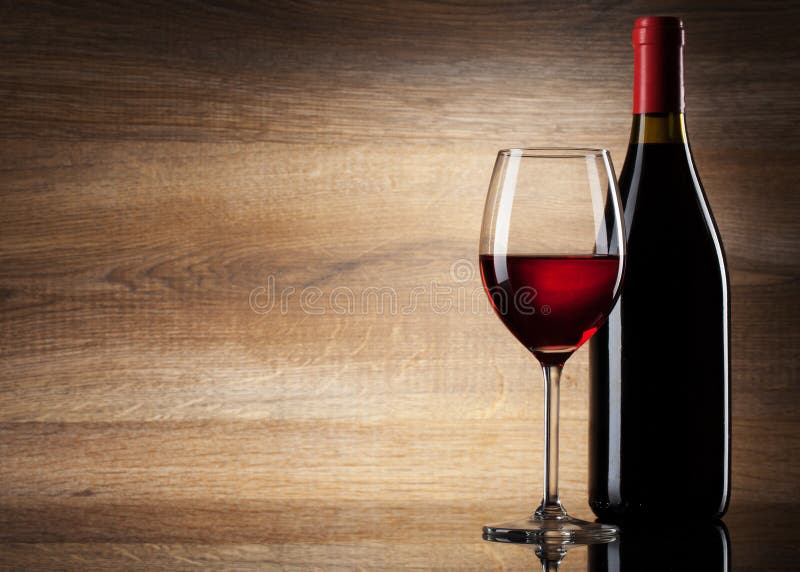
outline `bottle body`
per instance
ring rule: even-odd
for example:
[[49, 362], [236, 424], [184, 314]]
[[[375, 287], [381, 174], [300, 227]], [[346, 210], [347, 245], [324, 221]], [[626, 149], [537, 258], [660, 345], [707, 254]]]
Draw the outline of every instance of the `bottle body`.
[[693, 518], [718, 518], [726, 512], [730, 495], [730, 389], [729, 282], [722, 244], [696, 170], [686, 137], [682, 111], [649, 111], [635, 114], [630, 147], [619, 179], [628, 233], [628, 255], [623, 293], [605, 325], [593, 337], [590, 347], [590, 454], [589, 483], [590, 507], [601, 520], [622, 521], [629, 519], [660, 517], [681, 510]]

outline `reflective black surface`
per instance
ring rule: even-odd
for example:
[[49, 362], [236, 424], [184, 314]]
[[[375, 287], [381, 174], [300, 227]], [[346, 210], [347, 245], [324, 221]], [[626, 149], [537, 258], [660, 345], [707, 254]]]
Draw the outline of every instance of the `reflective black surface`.
[[[658, 527], [646, 523], [622, 527], [619, 541], [605, 545], [588, 546], [588, 571], [593, 572], [636, 572], [644, 570], [655, 571], [666, 571], [679, 570], [685, 572], [729, 572], [732, 566], [730, 539], [726, 526], [720, 521], [702, 524], [682, 524], [671, 527]], [[680, 549], [672, 551], [666, 549], [675, 543], [679, 543]]]

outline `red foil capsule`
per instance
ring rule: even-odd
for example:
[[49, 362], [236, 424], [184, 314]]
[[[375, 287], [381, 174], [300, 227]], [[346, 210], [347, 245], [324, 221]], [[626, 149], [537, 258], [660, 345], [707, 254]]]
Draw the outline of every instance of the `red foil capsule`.
[[634, 51], [634, 73], [633, 114], [680, 112], [684, 112], [683, 56], [684, 34], [683, 24], [680, 18], [648, 16], [636, 20], [632, 36]]

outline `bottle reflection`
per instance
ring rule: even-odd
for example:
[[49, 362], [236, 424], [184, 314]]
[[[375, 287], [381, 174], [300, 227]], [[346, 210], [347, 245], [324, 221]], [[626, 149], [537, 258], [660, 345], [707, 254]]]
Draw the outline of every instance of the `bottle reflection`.
[[[721, 521], [707, 523], [689, 524], [681, 523], [672, 528], [664, 527], [654, 528], [651, 523], [631, 524], [622, 527], [620, 539], [614, 543], [588, 546], [588, 571], [593, 572], [636, 572], [644, 570], [652, 571], [711, 572], [729, 572], [731, 568], [730, 540], [727, 529]], [[675, 538], [679, 532], [681, 539], [679, 544]]]

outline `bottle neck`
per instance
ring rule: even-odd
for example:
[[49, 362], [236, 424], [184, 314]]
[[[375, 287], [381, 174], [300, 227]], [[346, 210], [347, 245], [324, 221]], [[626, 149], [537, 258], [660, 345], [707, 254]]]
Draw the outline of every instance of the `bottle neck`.
[[677, 18], [646, 17], [637, 20], [632, 36], [634, 51], [633, 114], [663, 113], [684, 113], [683, 54], [684, 37], [682, 22]]
[[631, 130], [630, 144], [634, 145], [639, 144], [675, 143], [686, 144], [687, 140], [684, 116], [682, 112], [669, 112], [665, 113], [643, 113], [634, 115]]

